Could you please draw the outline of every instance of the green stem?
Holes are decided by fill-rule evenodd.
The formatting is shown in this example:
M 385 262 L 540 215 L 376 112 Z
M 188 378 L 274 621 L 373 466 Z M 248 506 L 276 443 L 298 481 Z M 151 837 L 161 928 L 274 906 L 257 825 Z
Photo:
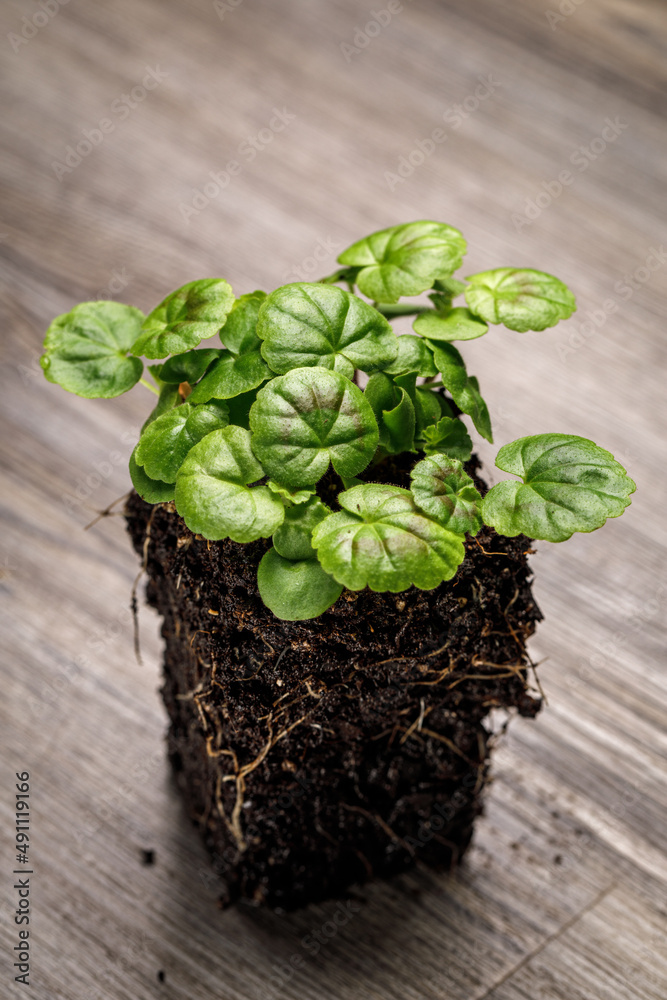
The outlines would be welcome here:
M 139 382 L 156 395 L 160 396 L 159 390 L 148 382 L 146 379 L 140 377 Z
M 386 317 L 394 317 L 412 315 L 417 315 L 425 311 L 429 311 L 428 307 L 403 304 L 390 305 L 392 304 L 373 303 L 374 308 Z

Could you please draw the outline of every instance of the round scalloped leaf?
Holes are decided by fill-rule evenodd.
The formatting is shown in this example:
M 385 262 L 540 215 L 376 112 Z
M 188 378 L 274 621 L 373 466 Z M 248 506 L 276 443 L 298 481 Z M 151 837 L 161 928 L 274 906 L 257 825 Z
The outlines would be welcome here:
M 86 398 L 113 398 L 131 389 L 140 379 L 143 369 L 142 360 L 127 355 L 140 331 L 144 317 L 141 311 L 133 307 L 111 301 L 97 301 L 77 305 L 69 312 L 54 319 L 46 333 L 44 343 L 45 352 L 40 361 L 47 380 L 59 385 L 68 391 Z
M 416 333 L 433 341 L 464 341 L 476 339 L 484 335 L 488 330 L 487 324 L 471 313 L 469 309 L 458 307 L 450 310 L 446 315 L 430 310 L 420 313 L 413 322 L 413 328 Z
M 250 432 L 238 426 L 227 426 L 208 435 L 192 448 L 179 470 L 176 481 L 175 498 L 177 510 L 191 531 L 212 540 L 230 539 L 243 543 L 270 536 L 280 525 L 284 517 L 284 506 L 281 500 L 265 486 L 249 488 L 249 484 L 264 476 L 264 471 L 250 449 Z
M 421 589 L 432 589 L 454 576 L 465 554 L 462 538 L 423 514 L 409 491 L 392 485 L 364 484 L 341 493 L 338 499 L 344 510 L 329 515 L 313 531 L 312 542 L 322 567 L 347 589 L 358 590 L 368 586 L 375 591 L 399 592 L 413 585 Z
M 272 479 L 294 490 L 314 485 L 326 472 L 331 462 L 338 475 L 349 477 L 361 472 L 373 458 L 378 442 L 378 428 L 371 408 L 360 389 L 339 373 L 322 368 L 298 368 L 283 376 L 275 378 L 259 391 L 250 412 L 253 450 Z
M 259 564 L 257 577 L 259 593 L 265 605 L 281 620 L 296 621 L 316 618 L 333 605 L 342 592 L 343 587 L 324 571 L 316 559 L 289 560 L 283 557 L 272 547 L 263 557 Z
M 472 453 L 472 441 L 463 422 L 456 418 L 443 416 L 434 424 L 425 428 L 422 433 L 424 440 L 424 450 L 425 454 L 443 453 L 462 462 L 468 461 Z
M 190 282 L 173 292 L 147 316 L 143 324 L 142 331 L 132 347 L 132 353 L 152 359 L 159 359 L 197 347 L 201 340 L 214 336 L 222 328 L 235 300 L 230 285 L 224 280 L 211 278 Z
M 434 344 L 430 344 L 434 350 L 434 361 L 441 374 L 443 383 L 462 412 L 470 416 L 478 432 L 489 442 L 493 441 L 490 418 L 487 406 L 480 393 L 477 379 L 473 376 L 468 376 L 464 360 L 459 352 L 452 344 L 446 343 Z
M 630 503 L 629 496 L 637 487 L 613 456 L 590 440 L 579 436 L 559 434 L 543 434 L 519 439 L 501 448 L 496 459 L 496 467 L 521 477 L 523 482 L 503 481 L 492 488 L 482 501 L 482 518 L 500 533 L 510 537 L 523 533 L 532 538 L 556 542 L 567 540 L 575 532 L 590 532 L 602 526 L 608 518 L 620 516 Z
M 226 348 L 238 356 L 260 349 L 261 342 L 256 332 L 258 316 L 260 307 L 266 298 L 266 293 L 262 291 L 256 291 L 241 296 L 236 300 L 220 333 L 220 338 Z
M 418 376 L 431 377 L 437 375 L 438 371 L 433 360 L 432 352 L 424 340 L 420 337 L 409 334 L 405 334 L 398 337 L 398 354 L 394 361 L 383 369 L 388 374 L 396 375 L 407 372 L 416 372 Z
M 291 560 L 310 559 L 315 558 L 315 552 L 311 543 L 312 530 L 332 511 L 316 496 L 312 496 L 307 503 L 285 509 L 285 519 L 273 536 L 273 544 L 279 555 Z
M 469 276 L 465 296 L 468 306 L 473 313 L 489 323 L 501 323 L 510 329 L 520 332 L 543 330 L 570 316 L 577 309 L 574 296 L 564 283 L 550 274 L 532 269 L 500 268 Z
M 130 478 L 136 491 L 146 502 L 153 504 L 173 501 L 175 488 L 173 483 L 168 483 L 153 479 L 147 475 L 145 471 L 136 461 L 136 453 L 136 446 L 129 461 Z
M 206 374 L 194 388 L 189 398 L 196 403 L 202 403 L 214 399 L 230 399 L 255 389 L 274 374 L 267 365 L 257 349 L 237 357 L 229 351 L 221 351 L 219 359 L 214 362 Z
M 216 402 L 198 406 L 186 402 L 156 418 L 143 430 L 136 452 L 136 459 L 152 479 L 174 483 L 179 469 L 191 448 L 212 431 L 225 427 L 229 421 L 228 409 L 224 403 Z
M 281 374 L 300 367 L 318 366 L 337 371 L 351 378 L 355 368 L 370 372 L 380 369 L 395 360 L 398 350 L 397 339 L 389 322 L 375 309 L 356 296 L 333 285 L 297 283 L 281 287 L 270 294 L 260 309 L 256 332 L 263 341 L 262 355 L 273 370 Z
M 476 535 L 483 524 L 479 510 L 481 497 L 472 480 L 464 470 L 461 462 L 445 454 L 435 454 L 417 463 L 411 472 L 412 485 L 411 492 L 419 508 L 443 526 L 456 533 Z
M 402 296 L 415 296 L 432 287 L 435 279 L 448 277 L 461 265 L 467 244 L 459 230 L 441 223 L 423 220 L 381 230 L 357 242 L 343 252 L 338 259 L 340 263 L 361 268 L 355 281 L 362 292 L 376 302 L 394 303 Z
M 163 383 L 178 384 L 185 382 L 194 385 L 205 373 L 212 364 L 224 353 L 221 349 L 204 348 L 195 349 L 170 357 L 160 368 L 159 377 Z

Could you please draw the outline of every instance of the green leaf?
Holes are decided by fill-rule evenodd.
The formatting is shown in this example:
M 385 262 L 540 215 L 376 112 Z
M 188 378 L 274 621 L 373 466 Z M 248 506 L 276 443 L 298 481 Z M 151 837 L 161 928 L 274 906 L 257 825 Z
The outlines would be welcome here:
M 360 389 L 339 373 L 322 368 L 298 368 L 273 380 L 260 390 L 250 412 L 253 450 L 272 479 L 294 490 L 315 484 L 327 471 L 330 461 L 340 476 L 352 476 L 363 470 L 373 458 L 378 442 L 378 429 L 370 406 Z
M 490 323 L 501 323 L 512 330 L 523 332 L 530 330 L 539 331 L 556 324 L 559 320 L 568 318 L 576 309 L 575 297 L 563 282 L 547 273 L 530 269 L 500 268 L 471 275 L 465 295 L 469 307 L 473 313 Z
M 456 533 L 476 535 L 483 524 L 479 508 L 482 499 L 471 478 L 464 470 L 461 462 L 445 454 L 435 454 L 417 463 L 411 472 L 412 485 L 411 490 L 417 506 L 441 525 Z
M 263 341 L 262 355 L 274 371 L 283 374 L 295 368 L 317 366 L 337 371 L 351 379 L 355 368 L 370 372 L 380 369 L 394 360 L 398 352 L 397 338 L 387 320 L 371 306 L 349 292 L 332 285 L 297 283 L 281 287 L 270 294 L 260 309 L 257 332 Z
M 136 460 L 151 478 L 171 483 L 175 482 L 178 471 L 191 448 L 204 437 L 213 431 L 228 425 L 228 411 L 225 404 L 219 402 L 196 406 L 187 402 L 167 412 L 150 422 L 142 433 L 136 452 Z
M 221 279 L 204 279 L 188 283 L 172 293 L 145 318 L 141 333 L 132 347 L 132 354 L 157 359 L 184 352 L 197 346 L 201 340 L 214 336 L 222 327 L 234 303 L 233 292 L 228 283 Z
M 232 398 L 226 401 L 229 411 L 229 423 L 249 429 L 249 413 L 253 403 L 255 402 L 258 390 L 254 389 Z
M 524 482 L 502 481 L 489 491 L 482 503 L 482 518 L 500 533 L 510 537 L 523 533 L 532 538 L 557 542 L 567 540 L 575 531 L 590 532 L 602 526 L 607 518 L 620 516 L 630 503 L 628 497 L 637 487 L 613 456 L 590 440 L 579 436 L 559 434 L 543 434 L 519 439 L 501 448 L 496 459 L 496 467 L 521 477 Z
M 181 404 L 182 400 L 179 391 L 179 387 L 173 384 L 165 383 L 160 390 L 158 401 L 156 405 L 142 427 L 142 434 L 146 427 L 160 416 Z
M 433 341 L 442 341 L 449 342 L 458 340 L 463 341 L 475 339 L 485 334 L 488 330 L 488 324 L 475 317 L 467 308 L 453 308 L 446 314 L 430 310 L 420 313 L 413 322 L 413 328 L 416 333 Z
M 333 605 L 342 592 L 343 587 L 324 571 L 316 559 L 299 560 L 295 561 L 284 558 L 273 547 L 263 556 L 258 568 L 258 589 L 263 602 L 279 619 L 290 621 L 295 621 L 316 618 Z
M 478 432 L 489 442 L 493 441 L 490 419 L 487 406 L 480 393 L 477 378 L 468 375 L 462 356 L 453 345 L 445 343 L 433 344 L 434 360 L 442 376 L 443 383 L 462 412 L 470 416 Z
M 411 398 L 414 393 L 414 384 L 416 376 L 413 372 L 410 384 L 402 386 L 384 372 L 373 373 L 368 382 L 364 394 L 374 413 L 379 431 L 379 444 L 390 454 L 413 450 L 416 421 L 415 408 Z
M 46 333 L 44 343 L 45 352 L 40 361 L 47 380 L 59 385 L 68 391 L 86 398 L 113 398 L 131 389 L 141 377 L 144 364 L 137 358 L 127 356 L 141 328 L 143 313 L 133 307 L 111 301 L 97 301 L 77 305 L 69 312 L 54 319 Z
M 338 498 L 343 510 L 329 515 L 313 531 L 312 542 L 323 568 L 348 589 L 359 590 L 368 585 L 372 590 L 398 592 L 414 585 L 421 589 L 431 589 L 454 576 L 465 555 L 462 537 L 441 526 L 420 511 L 409 491 L 390 485 L 364 484 L 343 492 Z
M 228 537 L 237 542 L 248 542 L 272 535 L 284 519 L 284 506 L 281 500 L 265 486 L 247 487 L 265 474 L 250 448 L 250 432 L 238 426 L 228 426 L 209 434 L 191 449 L 178 472 L 175 493 L 176 508 L 191 531 L 212 540 L 220 540 Z
M 453 277 L 438 279 L 434 282 L 433 287 L 435 294 L 441 297 L 441 301 L 447 299 L 451 304 L 451 300 L 464 292 L 466 287 L 466 283 Z
M 402 296 L 414 296 L 432 287 L 435 280 L 450 276 L 460 265 L 466 250 L 466 243 L 459 231 L 445 224 L 429 221 L 418 221 L 381 230 L 352 245 L 338 257 L 340 263 L 361 268 L 355 281 L 363 293 L 376 302 L 394 303 Z
M 437 392 L 426 387 L 418 386 L 415 391 L 415 397 L 416 429 L 418 436 L 422 436 L 425 429 L 434 425 L 440 420 L 443 410 L 443 406 L 449 409 L 448 405 Z
M 273 536 L 273 543 L 277 553 L 285 558 L 297 560 L 315 558 L 315 552 L 311 543 L 312 530 L 332 511 L 316 496 L 311 496 L 307 503 L 292 507 L 288 507 L 285 512 L 285 519 Z
M 287 488 L 277 483 L 272 480 L 268 480 L 266 484 L 270 490 L 289 502 L 289 503 L 297 505 L 305 504 L 314 494 L 314 489 L 304 489 L 295 491 L 291 491 Z
M 195 387 L 189 399 L 196 403 L 202 403 L 214 399 L 230 399 L 255 389 L 274 374 L 263 360 L 259 351 L 257 350 L 237 357 L 228 351 L 220 352 L 221 356 L 213 364 L 207 373 Z
M 205 373 L 212 363 L 218 359 L 224 353 L 221 349 L 206 348 L 202 349 L 194 349 L 171 357 L 161 366 L 160 377 L 163 382 L 177 384 L 187 382 L 193 386 Z
M 240 296 L 235 302 L 220 333 L 220 339 L 231 352 L 238 355 L 246 354 L 260 349 L 261 344 L 260 339 L 257 335 L 256 330 L 260 307 L 266 298 L 266 293 L 262 291 L 257 291 Z
M 153 504 L 168 502 L 174 499 L 174 484 L 164 482 L 150 478 L 142 467 L 136 463 L 136 446 L 129 460 L 129 469 L 131 480 L 136 491 L 146 502 Z
M 416 372 L 419 376 L 434 377 L 437 373 L 431 350 L 422 338 L 408 334 L 398 336 L 398 353 L 396 359 L 383 370 L 388 374 L 399 374 L 405 372 Z
M 462 462 L 468 461 L 472 453 L 472 442 L 464 425 L 459 419 L 443 416 L 435 425 L 425 428 L 423 432 L 424 444 L 425 454 L 444 453 Z

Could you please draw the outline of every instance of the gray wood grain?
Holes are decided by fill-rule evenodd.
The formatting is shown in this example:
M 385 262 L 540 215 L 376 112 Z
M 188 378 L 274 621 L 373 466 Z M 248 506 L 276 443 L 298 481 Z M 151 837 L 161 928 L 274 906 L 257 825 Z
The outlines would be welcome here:
M 0 245 L 3 278 L 2 401 L 5 416 L 0 584 L 3 600 L 4 696 L 0 702 L 3 828 L 12 833 L 14 771 L 32 772 L 34 866 L 32 996 L 75 1000 L 147 998 L 257 1000 L 270 997 L 483 1000 L 657 1000 L 667 994 L 665 708 L 665 392 L 664 125 L 665 7 L 659 0 L 585 0 L 552 25 L 560 4 L 407 0 L 375 37 L 359 35 L 382 4 L 245 1 L 233 5 L 149 0 L 66 4 L 25 43 L 12 41 L 39 8 L 9 0 L 2 8 L 3 152 Z M 460 227 L 470 241 L 469 272 L 506 263 L 542 267 L 570 282 L 580 300 L 577 316 L 544 335 L 498 333 L 464 347 L 494 414 L 497 445 L 522 434 L 559 429 L 593 437 L 625 462 L 640 488 L 625 517 L 563 546 L 540 545 L 534 560 L 537 597 L 546 617 L 531 645 L 550 704 L 538 721 L 515 720 L 496 750 L 494 782 L 466 864 L 451 877 L 414 874 L 363 889 L 361 909 L 313 955 L 312 935 L 331 931 L 336 902 L 285 917 L 241 907 L 220 913 L 206 855 L 182 813 L 163 754 L 165 719 L 158 695 L 160 647 L 156 617 L 142 613 L 143 667 L 133 658 L 129 596 L 137 567 L 120 519 L 111 517 L 84 533 L 86 521 L 129 488 L 125 461 L 148 404 L 140 387 L 116 402 L 79 400 L 44 382 L 36 365 L 43 331 L 52 317 L 82 299 L 110 295 L 146 309 L 186 280 L 221 275 L 240 293 L 307 274 L 317 250 L 322 274 L 345 245 L 374 228 L 425 216 Z M 59 181 L 53 166 L 105 117 L 114 128 Z M 438 127 L 447 136 L 405 180 L 388 182 L 386 176 Z M 194 215 L 193 196 L 233 159 L 241 169 Z M 11 837 L 3 839 L 2 907 L 12 914 Z M 4 960 L 0 996 L 19 996 Z M 3 957 L 16 942 L 12 924 L 2 921 Z M 147 70 L 164 78 L 139 101 Z M 617 135 L 599 147 L 607 119 L 617 122 Z M 260 148 L 251 161 L 244 142 L 255 135 Z M 141 865 L 143 848 L 156 850 L 154 866 Z M 266 133 L 278 108 L 287 124 Z M 525 219 L 526 203 L 538 199 L 537 218 Z M 565 169 L 573 178 L 558 195 L 556 182 Z M 583 168 L 576 148 L 595 144 Z M 492 479 L 492 448 L 481 449 Z M 121 112 L 124 93 L 137 106 Z

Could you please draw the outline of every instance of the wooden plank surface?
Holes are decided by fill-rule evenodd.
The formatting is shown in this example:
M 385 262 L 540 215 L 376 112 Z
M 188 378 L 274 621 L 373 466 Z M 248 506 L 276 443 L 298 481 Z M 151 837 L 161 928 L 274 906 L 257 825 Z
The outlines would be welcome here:
M 3 532 L 0 544 L 4 661 L 1 718 L 3 851 L 2 998 L 22 995 L 12 973 L 13 772 L 30 770 L 32 791 L 32 995 L 43 1000 L 346 998 L 481 1000 L 657 1000 L 667 994 L 665 706 L 665 466 L 664 210 L 666 149 L 664 128 L 665 4 L 656 0 L 591 0 L 537 5 L 524 0 L 405 0 L 380 31 L 365 27 L 386 4 L 230 1 L 113 0 L 101 5 L 72 0 L 45 21 L 28 0 L 5 0 L 2 11 L 2 274 Z M 522 434 L 559 429 L 590 436 L 615 453 L 638 482 L 636 500 L 623 518 L 563 546 L 539 545 L 535 593 L 546 617 L 531 645 L 550 704 L 537 721 L 515 720 L 498 748 L 488 806 L 464 866 L 451 877 L 414 874 L 358 892 L 360 906 L 330 938 L 336 902 L 284 917 L 240 907 L 220 913 L 204 852 L 181 811 L 164 759 L 157 620 L 146 610 L 142 617 L 143 667 L 134 662 L 128 601 L 137 566 L 119 517 L 82 531 L 90 516 L 129 488 L 125 460 L 147 407 L 141 386 L 117 402 L 80 400 L 43 381 L 36 362 L 48 320 L 81 299 L 111 296 L 147 309 L 173 288 L 196 277 L 224 275 L 238 293 L 333 269 L 336 252 L 371 229 L 426 216 L 459 226 L 470 241 L 469 272 L 506 263 L 541 267 L 562 276 L 578 293 L 579 314 L 550 333 L 520 335 L 498 332 L 464 350 L 492 408 L 498 445 Z M 70 170 L 53 167 L 106 117 L 114 127 Z M 447 137 L 403 180 L 386 179 L 438 127 Z M 192 212 L 194 194 L 233 159 L 241 166 L 224 188 Z M 141 849 L 155 850 L 155 865 L 141 865 Z M 572 177 L 558 194 L 561 171 Z

